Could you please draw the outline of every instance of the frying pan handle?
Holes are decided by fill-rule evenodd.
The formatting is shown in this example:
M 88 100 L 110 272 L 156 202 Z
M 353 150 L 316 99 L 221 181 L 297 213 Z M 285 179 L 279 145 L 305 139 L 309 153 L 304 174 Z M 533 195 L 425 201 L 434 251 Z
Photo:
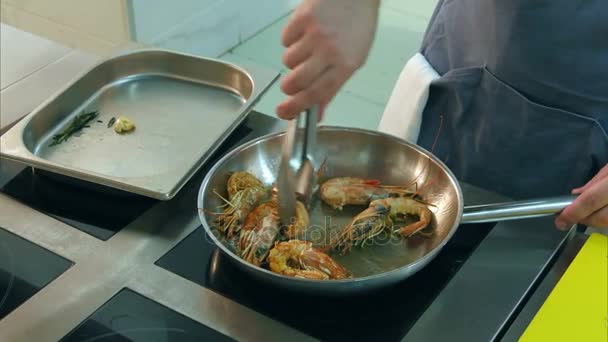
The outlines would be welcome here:
M 461 223 L 478 223 L 514 220 L 552 215 L 560 212 L 574 201 L 577 195 L 567 195 L 565 196 L 553 197 L 534 200 L 528 200 L 503 203 L 490 204 L 470 206 L 465 207 L 462 215 Z

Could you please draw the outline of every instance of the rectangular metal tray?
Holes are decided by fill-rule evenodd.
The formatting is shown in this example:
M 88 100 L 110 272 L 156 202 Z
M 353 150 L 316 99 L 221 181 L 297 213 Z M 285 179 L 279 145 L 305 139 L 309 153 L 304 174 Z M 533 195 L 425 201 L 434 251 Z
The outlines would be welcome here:
M 278 77 L 280 73 L 256 67 L 244 67 L 221 61 L 163 50 L 144 49 L 118 55 L 100 63 L 84 73 L 33 111 L 0 138 L 0 156 L 40 169 L 161 200 L 171 199 L 242 121 L 260 97 Z M 100 115 L 77 135 L 58 145 L 50 146 L 53 136 L 66 128 L 78 114 L 97 110 Z M 129 133 L 119 134 L 106 126 L 112 117 L 126 116 L 134 121 L 135 129 Z

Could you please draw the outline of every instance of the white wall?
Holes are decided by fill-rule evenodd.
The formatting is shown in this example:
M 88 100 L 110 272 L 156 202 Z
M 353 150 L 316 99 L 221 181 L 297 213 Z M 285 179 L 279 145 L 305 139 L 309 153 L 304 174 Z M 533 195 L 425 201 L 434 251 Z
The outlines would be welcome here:
M 139 42 L 199 55 L 211 57 L 218 57 L 238 44 L 285 15 L 302 0 L 181 0 L 177 1 L 159 0 L 130 0 L 128 5 L 131 19 L 131 31 L 134 39 Z

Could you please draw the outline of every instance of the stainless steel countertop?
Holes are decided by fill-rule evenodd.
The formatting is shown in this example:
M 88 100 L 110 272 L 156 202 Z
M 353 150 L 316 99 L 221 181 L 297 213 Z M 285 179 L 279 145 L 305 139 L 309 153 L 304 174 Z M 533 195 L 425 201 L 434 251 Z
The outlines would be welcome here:
M 202 168 L 174 199 L 156 205 L 110 239 L 104 242 L 15 201 L 4 194 L 0 194 L 0 226 L 59 255 L 75 262 L 73 266 L 0 322 L 0 341 L 56 341 L 64 336 L 123 288 L 127 287 L 164 305 L 194 320 L 240 341 L 304 341 L 313 339 L 306 335 L 155 265 L 156 261 L 200 225 L 197 215 L 196 197 L 205 168 Z M 488 341 L 503 336 L 551 265 L 572 233 L 565 233 L 554 230 L 551 217 L 498 223 L 403 339 L 407 341 Z M 245 122 L 252 130 L 250 137 L 285 129 L 285 123 L 257 113 L 252 113 Z M 466 205 L 499 201 L 505 199 L 463 184 Z M 0 162 L 0 187 L 22 169 Z M 458 229 L 475 229 L 476 225 L 467 225 Z M 408 303 L 401 303 L 406 311 Z

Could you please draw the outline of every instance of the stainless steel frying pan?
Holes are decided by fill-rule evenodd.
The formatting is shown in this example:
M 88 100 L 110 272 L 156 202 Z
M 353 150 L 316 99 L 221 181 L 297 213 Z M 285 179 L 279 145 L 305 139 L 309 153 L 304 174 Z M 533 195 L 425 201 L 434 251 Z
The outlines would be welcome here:
M 421 193 L 425 200 L 433 205 L 434 219 L 432 226 L 434 233 L 431 238 L 415 237 L 408 239 L 385 239 L 363 248 L 356 247 L 348 255 L 330 254 L 353 273 L 353 279 L 320 281 L 287 277 L 248 263 L 240 258 L 231 244 L 222 237 L 214 226 L 214 216 L 199 209 L 201 223 L 216 245 L 243 270 L 262 280 L 271 282 L 279 286 L 301 291 L 332 294 L 345 294 L 372 289 L 395 283 L 411 276 L 429 263 L 451 238 L 460 224 L 517 219 L 555 214 L 572 202 L 573 196 L 568 196 L 531 201 L 464 207 L 462 191 L 455 177 L 445 165 L 429 152 L 404 140 L 375 131 L 338 127 L 319 127 L 315 154 L 317 163 L 327 158 L 322 177 L 327 178 L 341 176 L 355 176 L 380 180 L 385 184 L 406 184 L 415 180 L 419 187 L 424 187 Z M 275 182 L 280 163 L 284 133 L 275 133 L 251 141 L 235 149 L 217 162 L 205 177 L 199 192 L 198 207 L 214 211 L 223 203 L 213 190 L 225 197 L 225 185 L 230 172 L 246 170 L 254 174 L 269 187 Z M 342 211 L 336 211 L 323 204 L 316 195 L 311 202 L 310 214 L 311 226 L 308 231 L 308 237 L 315 243 L 323 244 L 333 230 L 343 228 L 363 207 L 347 207 Z

